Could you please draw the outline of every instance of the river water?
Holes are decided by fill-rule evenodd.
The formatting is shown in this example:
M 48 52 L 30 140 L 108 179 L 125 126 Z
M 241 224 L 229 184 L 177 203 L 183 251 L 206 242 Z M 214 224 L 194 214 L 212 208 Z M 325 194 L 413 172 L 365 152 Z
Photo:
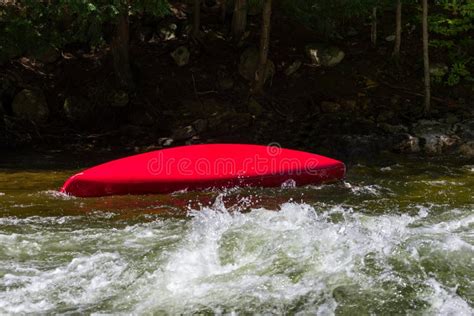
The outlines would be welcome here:
M 184 192 L 160 196 L 131 196 L 83 199 L 67 197 L 56 191 L 65 179 L 86 164 L 58 161 L 50 157 L 46 165 L 23 158 L 8 159 L 0 168 L 0 313 L 63 313 L 208 314 L 247 313 L 345 315 L 372 314 L 473 315 L 474 309 L 474 164 L 436 160 L 408 159 L 403 161 L 387 159 L 381 161 L 350 166 L 346 182 L 326 186 L 297 188 L 289 186 L 273 189 L 232 189 L 224 191 Z M 32 167 L 19 170 L 18 164 Z

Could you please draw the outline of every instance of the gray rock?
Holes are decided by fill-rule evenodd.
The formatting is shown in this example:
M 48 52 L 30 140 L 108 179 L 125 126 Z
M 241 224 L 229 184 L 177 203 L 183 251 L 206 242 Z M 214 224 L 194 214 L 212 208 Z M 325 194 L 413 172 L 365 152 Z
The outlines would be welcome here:
M 255 81 L 255 73 L 257 69 L 258 65 L 259 56 L 258 49 L 254 47 L 250 47 L 245 50 L 242 54 L 240 58 L 239 70 L 239 74 L 244 78 L 249 81 Z M 265 72 L 265 82 L 272 77 L 275 73 L 275 67 L 274 63 L 270 60 L 268 60 Z
M 190 57 L 190 53 L 187 47 L 183 46 L 181 46 L 179 47 L 170 54 L 178 66 L 184 66 L 188 64 L 189 62 Z
M 460 139 L 457 135 L 446 135 L 428 134 L 423 137 L 425 142 L 423 148 L 426 154 L 433 155 L 438 155 L 450 150 L 454 148 L 459 143 Z
M 120 90 L 115 90 L 117 91 L 113 91 L 111 95 L 110 105 L 113 107 L 125 107 L 129 102 L 129 96 L 127 93 L 127 92 Z
M 203 119 L 198 119 L 192 123 L 192 126 L 196 132 L 196 133 L 200 134 L 206 131 L 208 126 L 208 124 L 207 120 Z
M 159 29 L 159 33 L 161 40 L 166 41 L 168 41 L 176 38 L 176 32 L 178 28 L 176 24 L 172 23 L 170 25 L 164 26 Z
M 456 123 L 454 126 L 457 135 L 458 135 L 464 140 L 471 141 L 469 140 L 474 140 L 474 120 L 467 120 L 460 123 Z
M 172 145 L 174 141 L 172 138 L 160 138 L 158 141 L 159 144 L 164 147 L 168 147 Z
M 300 68 L 302 66 L 302 62 L 298 60 L 296 61 L 295 61 L 286 68 L 284 72 L 286 74 L 284 75 L 290 76 L 297 72 Z
M 459 122 L 459 118 L 455 115 L 450 113 L 450 114 L 447 115 L 445 119 L 446 123 L 452 125 Z
M 413 133 L 422 140 L 424 152 L 429 155 L 438 155 L 443 153 L 452 149 L 459 144 L 460 140 L 458 136 L 454 134 L 454 130 L 450 124 L 444 123 L 438 121 L 430 120 L 421 120 L 416 123 L 412 129 Z
M 408 133 L 408 129 L 406 126 L 400 125 L 393 125 L 385 123 L 383 123 L 379 125 L 380 128 L 387 133 L 392 134 L 399 134 Z
M 390 35 L 385 38 L 385 39 L 387 42 L 391 42 L 395 41 L 396 37 L 395 35 Z
M 448 134 L 452 133 L 452 127 L 448 124 L 433 120 L 419 120 L 418 122 L 414 124 L 412 128 L 412 132 L 417 136 L 425 135 L 430 134 Z
M 25 118 L 32 121 L 36 123 L 41 123 L 46 121 L 49 115 L 49 109 L 44 94 L 40 91 L 36 91 L 25 89 L 18 93 L 15 97 L 12 104 L 12 109 L 14 114 L 19 117 Z
M 311 60 L 312 64 L 316 66 L 329 67 L 333 67 L 339 64 L 344 58 L 346 54 L 342 50 L 337 47 L 333 46 L 329 46 L 325 44 L 310 44 L 305 47 L 306 53 Z
M 53 63 L 57 61 L 60 57 L 61 55 L 59 51 L 55 48 L 53 47 L 49 47 L 44 50 L 37 56 L 37 60 L 45 64 Z
M 341 105 L 340 104 L 335 102 L 324 101 L 322 102 L 321 103 L 321 110 L 324 112 L 329 113 L 333 113 L 337 112 L 341 109 Z
M 459 150 L 459 154 L 467 158 L 474 158 L 474 141 L 470 141 L 460 146 Z
M 177 141 L 180 141 L 189 139 L 196 135 L 196 132 L 192 126 L 184 126 L 186 127 L 180 128 L 174 131 L 171 137 L 172 138 Z
M 406 134 L 403 140 L 394 146 L 393 150 L 403 153 L 418 153 L 421 151 L 419 138 L 408 134 Z
M 159 138 L 158 141 L 159 146 L 168 147 L 172 145 L 174 141 L 172 138 L 165 137 L 163 138 Z

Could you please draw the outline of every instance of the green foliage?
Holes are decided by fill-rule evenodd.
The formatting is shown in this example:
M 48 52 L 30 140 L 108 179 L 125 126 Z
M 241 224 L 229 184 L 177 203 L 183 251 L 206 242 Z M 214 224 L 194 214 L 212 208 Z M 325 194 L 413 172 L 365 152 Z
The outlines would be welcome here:
M 472 32 L 474 29 L 474 1 L 470 0 L 437 0 L 436 3 L 438 7 L 434 14 L 429 16 L 430 31 L 437 37 L 429 43 L 433 47 L 441 53 L 446 53 L 449 59 L 449 69 L 446 75 L 442 78 L 438 78 L 438 81 L 451 86 L 457 85 L 464 80 L 473 81 L 474 76 L 469 70 L 474 68 L 474 59 L 472 55 L 474 47 L 474 41 L 472 37 Z
M 51 1 L 31 0 L 19 0 L 13 3 L 0 3 L 0 63 L 9 59 L 25 54 L 37 55 L 46 49 L 53 47 L 59 48 L 69 43 L 84 43 L 89 45 L 93 48 L 105 44 L 105 26 L 112 24 L 117 15 L 123 12 L 133 15 L 139 15 L 146 14 L 156 16 L 163 16 L 169 12 L 169 5 L 167 0 L 60 0 Z
M 309 27 L 320 32 L 324 35 L 331 37 L 337 34 L 337 29 L 343 25 L 346 20 L 353 19 L 359 19 L 366 20 L 371 14 L 372 8 L 376 6 L 380 8 L 389 5 L 393 6 L 394 1 L 390 0 L 283 0 L 282 5 L 284 9 L 288 14 Z

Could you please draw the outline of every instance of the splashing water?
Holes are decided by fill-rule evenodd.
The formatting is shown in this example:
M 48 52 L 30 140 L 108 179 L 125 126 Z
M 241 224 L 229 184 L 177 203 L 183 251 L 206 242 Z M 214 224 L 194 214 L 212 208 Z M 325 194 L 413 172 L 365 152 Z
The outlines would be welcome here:
M 439 167 L 438 163 L 407 162 L 392 168 L 357 166 L 350 170 L 346 183 L 315 187 L 295 188 L 292 184 L 273 189 L 234 189 L 224 192 L 181 192 L 167 196 L 113 197 L 94 199 L 68 198 L 46 190 L 58 185 L 68 172 L 58 173 L 51 179 L 48 172 L 24 173 L 4 172 L 0 181 L 0 190 L 5 193 L 0 200 L 0 313 L 131 313 L 135 314 L 248 313 L 343 315 L 368 314 L 406 314 L 472 315 L 474 311 L 474 180 L 470 169 L 462 166 Z

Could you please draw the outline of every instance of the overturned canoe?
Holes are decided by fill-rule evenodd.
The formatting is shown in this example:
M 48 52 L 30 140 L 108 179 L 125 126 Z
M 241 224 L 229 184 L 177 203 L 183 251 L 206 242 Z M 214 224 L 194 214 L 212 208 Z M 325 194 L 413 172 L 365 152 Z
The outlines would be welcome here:
M 277 187 L 290 180 L 296 185 L 319 184 L 341 180 L 345 174 L 345 165 L 341 162 L 327 157 L 300 151 L 285 149 L 275 146 L 268 146 L 233 144 L 211 144 L 179 147 L 155 151 L 119 159 L 96 166 L 79 173 L 68 179 L 62 188 L 60 192 L 79 197 L 97 197 L 110 195 L 171 193 L 172 192 L 186 189 L 195 190 L 210 188 L 221 188 L 239 186 L 250 186 Z

